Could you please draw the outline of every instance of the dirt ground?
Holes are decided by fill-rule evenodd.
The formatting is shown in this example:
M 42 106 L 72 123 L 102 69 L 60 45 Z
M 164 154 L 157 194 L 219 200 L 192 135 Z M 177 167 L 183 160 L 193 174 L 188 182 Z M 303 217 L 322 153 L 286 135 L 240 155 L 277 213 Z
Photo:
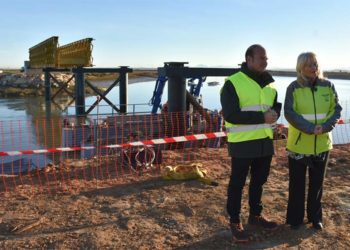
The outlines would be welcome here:
M 19 189 L 15 195 L 11 194 L 2 195 L 0 206 L 0 249 L 7 249 L 287 249 L 350 249 L 350 172 L 349 145 L 335 146 L 332 154 L 324 186 L 323 206 L 324 210 L 324 231 L 316 231 L 307 224 L 297 231 L 292 231 L 284 224 L 287 200 L 288 172 L 284 148 L 279 148 L 273 162 L 270 176 L 263 195 L 264 215 L 280 223 L 278 230 L 271 232 L 245 225 L 248 213 L 247 188 L 245 188 L 242 203 L 242 216 L 245 227 L 251 235 L 251 241 L 246 244 L 237 245 L 231 242 L 226 206 L 226 192 L 230 171 L 229 159 L 225 148 L 219 149 L 204 149 L 200 152 L 202 156 L 213 155 L 212 160 L 202 161 L 211 178 L 218 182 L 219 186 L 215 187 L 204 184 L 196 180 L 186 181 L 170 181 L 155 177 L 143 176 L 136 181 L 128 178 L 120 180 L 116 183 L 101 183 L 99 188 L 81 192 L 50 195 L 29 195 Z

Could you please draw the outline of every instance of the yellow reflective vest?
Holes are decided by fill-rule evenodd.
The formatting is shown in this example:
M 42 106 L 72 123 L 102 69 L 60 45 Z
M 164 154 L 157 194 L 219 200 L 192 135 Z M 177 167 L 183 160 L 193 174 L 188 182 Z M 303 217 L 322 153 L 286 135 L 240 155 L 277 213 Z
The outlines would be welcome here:
M 335 105 L 334 98 L 334 94 L 328 86 L 318 86 L 316 91 L 312 91 L 312 89 L 308 87 L 304 87 L 296 88 L 293 93 L 293 107 L 294 111 L 305 119 L 314 124 L 323 124 L 329 117 L 333 115 Z M 319 135 L 309 134 L 304 133 L 289 124 L 287 144 L 287 149 L 290 151 L 301 154 L 318 154 L 332 149 L 332 140 L 330 132 Z
M 273 83 L 268 84 L 262 89 L 259 84 L 242 72 L 238 72 L 225 79 L 230 81 L 233 84 L 239 99 L 239 104 L 242 111 L 259 111 L 264 112 L 271 108 L 275 99 L 276 95 L 276 90 L 273 85 Z M 225 125 L 227 133 L 228 142 L 238 142 L 247 141 L 265 138 L 273 138 L 273 133 L 272 129 L 271 124 L 264 124 L 266 123 L 258 124 L 233 124 L 225 120 Z

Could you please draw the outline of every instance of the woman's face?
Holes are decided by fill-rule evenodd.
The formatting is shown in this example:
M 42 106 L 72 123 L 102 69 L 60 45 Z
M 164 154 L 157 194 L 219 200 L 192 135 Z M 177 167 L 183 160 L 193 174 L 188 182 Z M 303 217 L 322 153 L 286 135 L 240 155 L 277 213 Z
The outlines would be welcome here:
M 303 76 L 312 80 L 314 80 L 318 75 L 318 64 L 316 60 L 314 59 L 309 59 L 302 69 L 301 72 Z

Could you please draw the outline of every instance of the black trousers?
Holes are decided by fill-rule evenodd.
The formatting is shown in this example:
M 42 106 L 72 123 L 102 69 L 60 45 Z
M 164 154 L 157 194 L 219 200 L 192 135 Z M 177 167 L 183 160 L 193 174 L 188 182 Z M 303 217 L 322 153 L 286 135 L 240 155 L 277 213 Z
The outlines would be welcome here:
M 244 187 L 249 170 L 251 175 L 249 187 L 249 197 L 250 215 L 260 215 L 262 211 L 263 207 L 261 202 L 261 198 L 263 190 L 263 186 L 267 180 L 269 173 L 272 156 L 266 156 L 268 157 L 252 158 L 231 158 L 231 175 L 228 188 L 227 205 L 227 211 L 230 217 L 230 223 L 240 223 L 240 216 L 242 193 L 243 187 Z
M 287 224 L 296 225 L 303 223 L 305 208 L 305 192 L 306 171 L 308 168 L 309 179 L 307 201 L 307 216 L 308 222 L 322 222 L 322 206 L 321 201 L 323 189 L 323 183 L 325 174 L 325 170 L 328 162 L 329 152 L 327 152 L 324 158 L 320 159 L 312 157 L 308 157 L 298 160 L 288 157 L 289 167 L 289 192 L 287 214 Z

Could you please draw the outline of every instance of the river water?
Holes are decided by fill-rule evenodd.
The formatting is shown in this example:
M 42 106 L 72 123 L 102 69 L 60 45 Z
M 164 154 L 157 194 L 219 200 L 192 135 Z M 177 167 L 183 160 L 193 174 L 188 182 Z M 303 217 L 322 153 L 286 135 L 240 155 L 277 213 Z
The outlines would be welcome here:
M 12 98 L 0 99 L 0 120 L 16 120 L 39 119 L 44 118 L 49 114 L 45 104 L 44 97 L 30 97 L 28 98 Z M 152 107 L 149 103 L 152 96 L 155 84 L 155 81 L 147 81 L 129 84 L 128 89 L 128 112 L 150 112 Z M 224 78 L 220 77 L 208 77 L 201 90 L 201 94 L 203 99 L 203 106 L 210 110 L 220 110 L 220 105 L 219 92 L 224 82 Z M 348 107 L 350 99 L 350 80 L 331 80 L 334 84 L 338 93 L 340 101 L 344 108 L 343 117 L 349 119 L 349 112 Z M 51 115 L 57 116 L 74 115 L 75 111 L 75 105 L 67 106 L 70 100 L 66 97 L 56 99 L 55 103 L 51 104 Z M 274 77 L 276 86 L 278 93 L 278 101 L 283 103 L 286 89 L 290 82 L 295 79 L 291 77 Z M 101 113 L 109 113 L 116 112 L 106 103 L 102 100 L 99 105 L 93 110 L 92 114 Z M 111 90 L 107 96 L 116 106 L 119 106 L 119 87 L 117 86 Z M 96 96 L 91 96 L 85 98 L 86 107 L 91 106 L 96 100 Z M 167 85 L 165 85 L 161 103 L 164 103 L 167 99 Z M 94 81 L 95 84 L 107 86 L 113 81 Z M 208 82 L 214 81 L 220 82 L 215 86 L 208 86 Z
M 55 103 L 51 103 L 50 109 L 47 108 L 44 97 L 30 97 L 28 98 L 12 98 L 0 99 L 0 152 L 49 148 L 63 146 L 58 144 L 60 135 L 59 127 L 57 123 L 61 122 L 64 116 L 75 114 L 75 106 L 68 106 L 70 100 L 66 97 L 55 99 Z M 152 96 L 155 84 L 155 80 L 129 84 L 128 89 L 128 112 L 142 112 L 151 113 L 152 107 L 149 103 Z M 210 110 L 220 110 L 219 92 L 224 82 L 224 77 L 208 77 L 201 88 L 201 93 L 204 107 Z M 339 100 L 343 107 L 342 118 L 346 121 L 350 121 L 350 112 L 349 108 L 350 96 L 350 80 L 331 80 L 334 84 L 339 96 Z M 278 93 L 278 101 L 283 103 L 286 89 L 290 82 L 295 79 L 291 77 L 274 77 L 276 86 Z M 349 142 L 349 138 L 343 135 L 350 132 L 349 123 L 336 128 L 333 133 L 334 143 L 342 143 Z M 110 114 L 114 112 L 112 108 L 103 101 L 90 113 L 92 114 Z M 117 86 L 111 90 L 107 96 L 116 106 L 119 106 L 119 87 Z M 48 160 L 44 154 L 32 156 L 32 161 L 40 162 Z M 21 159 L 21 156 L 1 157 L 2 163 Z M 96 96 L 90 96 L 85 99 L 87 108 L 96 101 Z M 162 104 L 167 100 L 167 84 L 162 95 Z M 107 86 L 111 84 L 111 80 L 110 81 L 95 82 L 95 84 Z M 208 86 L 208 82 L 214 81 L 219 82 L 217 86 Z M 279 123 L 286 123 L 283 116 L 281 116 Z
M 151 81 L 147 82 L 142 82 L 128 85 L 128 102 L 131 103 L 128 108 L 128 112 L 151 112 L 152 107 L 148 104 L 152 96 L 155 84 L 155 81 Z M 221 110 L 219 91 L 224 83 L 224 77 L 208 77 L 201 88 L 201 93 L 204 107 L 210 110 Z M 350 117 L 350 111 L 348 107 L 350 104 L 350 80 L 339 80 L 335 79 L 330 81 L 334 84 L 338 94 L 341 103 L 343 107 L 342 117 L 348 121 Z M 282 103 L 284 102 L 285 94 L 288 85 L 296 78 L 290 77 L 274 77 L 275 81 L 275 85 L 278 93 L 278 101 Z M 110 100 L 113 100 L 116 105 L 119 103 L 119 88 L 116 87 L 107 95 Z M 98 111 L 102 113 L 109 113 L 113 111 L 106 103 L 102 101 Z M 96 97 L 89 97 L 85 99 L 87 106 L 91 105 L 96 99 Z M 162 98 L 162 104 L 167 100 L 167 84 L 165 86 Z M 214 82 L 214 81 L 220 83 L 215 86 L 208 86 L 207 82 Z M 97 83 L 107 86 L 111 82 L 104 81 Z M 69 114 L 74 114 L 75 110 L 72 106 L 68 111 Z M 281 121 L 284 119 L 282 116 Z

